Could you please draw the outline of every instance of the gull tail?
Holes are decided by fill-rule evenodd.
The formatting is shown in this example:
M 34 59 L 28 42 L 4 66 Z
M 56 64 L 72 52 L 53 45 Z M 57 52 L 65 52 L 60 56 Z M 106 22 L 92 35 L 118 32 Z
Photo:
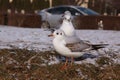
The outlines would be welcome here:
M 104 48 L 110 44 L 95 44 L 93 45 L 92 46 L 92 50 L 97 50 L 101 48 Z

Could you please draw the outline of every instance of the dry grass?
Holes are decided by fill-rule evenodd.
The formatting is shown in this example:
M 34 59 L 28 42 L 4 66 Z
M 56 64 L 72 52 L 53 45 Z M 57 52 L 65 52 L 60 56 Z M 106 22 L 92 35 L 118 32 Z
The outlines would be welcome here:
M 101 57 L 97 59 L 96 64 L 98 64 L 97 66 L 92 64 L 84 63 L 86 64 L 73 64 L 73 66 L 69 66 L 68 69 L 64 70 L 61 70 L 60 67 L 65 63 L 63 62 L 62 62 L 55 64 L 51 65 L 47 64 L 49 63 L 51 59 L 50 57 L 55 55 L 56 57 L 56 52 L 48 52 L 50 51 L 43 52 L 39 52 L 29 51 L 25 49 L 12 49 L 10 50 L 6 49 L 2 49 L 4 50 L 0 50 L 0 80 L 119 80 L 120 78 L 120 64 L 115 64 L 110 58 L 106 57 Z

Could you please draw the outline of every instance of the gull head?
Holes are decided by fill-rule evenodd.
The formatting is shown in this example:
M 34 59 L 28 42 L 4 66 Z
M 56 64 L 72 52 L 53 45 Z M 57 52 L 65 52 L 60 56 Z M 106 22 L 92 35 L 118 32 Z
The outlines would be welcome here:
M 69 11 L 65 11 L 63 15 L 63 20 L 71 21 L 71 12 Z
M 59 29 L 60 30 L 55 30 L 52 34 L 48 35 L 48 37 L 52 37 L 62 39 L 64 39 L 65 35 L 64 31 Z

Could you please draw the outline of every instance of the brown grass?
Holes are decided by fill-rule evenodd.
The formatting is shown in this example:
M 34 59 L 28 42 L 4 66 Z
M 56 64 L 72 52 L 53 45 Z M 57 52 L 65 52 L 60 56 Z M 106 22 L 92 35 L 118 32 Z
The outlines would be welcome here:
M 61 62 L 56 64 L 50 65 L 48 64 L 50 60 L 50 56 L 57 56 L 56 53 L 57 52 L 49 52 L 51 51 L 41 52 L 29 51 L 25 49 L 10 49 L 12 50 L 7 49 L 3 49 L 1 50 L 0 51 L 0 80 L 17 80 L 15 79 L 22 80 L 119 80 L 120 78 L 120 72 L 119 67 L 120 69 L 120 64 L 116 64 L 109 58 L 105 57 L 101 57 L 97 59 L 96 64 L 98 64 L 99 65 L 87 64 L 89 63 L 77 64 L 73 64 L 73 66 L 70 66 L 70 63 L 69 66 L 66 70 L 62 70 L 60 69 L 64 62 Z M 111 63 L 113 64 L 108 64 Z

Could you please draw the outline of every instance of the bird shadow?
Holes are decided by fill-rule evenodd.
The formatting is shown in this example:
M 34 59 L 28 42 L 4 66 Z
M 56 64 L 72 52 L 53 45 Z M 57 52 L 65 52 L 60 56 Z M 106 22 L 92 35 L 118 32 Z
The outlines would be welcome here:
M 84 60 L 88 58 L 92 58 L 91 59 L 99 57 L 97 56 L 99 55 L 95 55 L 86 53 L 87 54 L 84 54 L 81 56 L 77 58 L 74 58 L 74 61 L 80 61 Z M 61 55 L 57 56 L 57 59 L 63 62 L 65 62 L 66 58 L 65 56 L 59 56 Z M 69 58 L 68 61 L 71 61 L 71 58 Z
M 99 57 L 97 56 L 99 55 L 87 54 L 89 53 L 82 55 L 81 57 L 75 58 L 74 59 L 75 61 L 79 61 L 84 60 L 88 58 L 92 58 L 91 59 Z

